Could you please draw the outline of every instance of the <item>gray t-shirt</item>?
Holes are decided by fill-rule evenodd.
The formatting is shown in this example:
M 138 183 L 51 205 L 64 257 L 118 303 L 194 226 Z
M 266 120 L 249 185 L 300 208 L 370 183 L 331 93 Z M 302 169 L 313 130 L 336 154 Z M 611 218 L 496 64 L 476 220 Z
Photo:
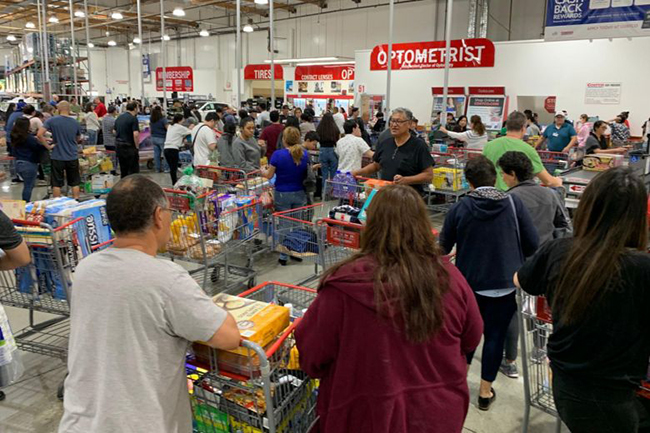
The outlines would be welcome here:
M 57 115 L 45 121 L 44 125 L 45 129 L 51 132 L 55 146 L 51 154 L 51 159 L 61 161 L 72 161 L 78 159 L 77 137 L 81 134 L 79 122 L 75 119 L 69 116 Z
M 107 115 L 102 118 L 102 127 L 104 146 L 115 147 L 115 138 L 114 127 L 116 118 L 112 115 Z
M 253 136 L 246 140 L 244 140 L 241 136 L 237 136 L 233 141 L 232 146 L 232 156 L 234 160 L 234 167 L 241 169 L 248 173 L 260 169 L 260 161 L 262 154 L 262 149 Z
M 184 363 L 189 341 L 208 341 L 226 320 L 227 313 L 215 305 L 183 268 L 173 262 L 157 259 L 137 250 L 111 248 L 85 258 L 77 268 L 72 289 L 71 318 L 68 364 L 69 374 L 65 381 L 64 414 L 59 427 L 59 433 L 100 433 L 129 432 L 192 433 L 191 415 Z

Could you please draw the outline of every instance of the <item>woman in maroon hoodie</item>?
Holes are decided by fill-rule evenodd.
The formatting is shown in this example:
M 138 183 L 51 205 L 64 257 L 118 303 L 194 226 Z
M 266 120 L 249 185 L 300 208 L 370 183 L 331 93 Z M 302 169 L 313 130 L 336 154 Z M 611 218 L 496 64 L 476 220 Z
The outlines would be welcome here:
M 411 187 L 393 185 L 386 187 L 377 193 L 369 207 L 367 225 L 362 236 L 360 252 L 327 271 L 321 281 L 317 298 L 306 313 L 296 332 L 301 368 L 312 377 L 321 378 L 318 403 L 319 431 L 333 433 L 461 432 L 469 403 L 466 354 L 473 351 L 479 343 L 482 331 L 482 321 L 473 292 L 457 268 L 441 256 L 422 200 Z

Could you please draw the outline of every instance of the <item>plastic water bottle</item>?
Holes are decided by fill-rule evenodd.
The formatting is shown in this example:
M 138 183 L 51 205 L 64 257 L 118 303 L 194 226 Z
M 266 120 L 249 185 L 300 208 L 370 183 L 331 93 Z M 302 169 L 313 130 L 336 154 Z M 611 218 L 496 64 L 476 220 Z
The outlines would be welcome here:
M 343 177 L 341 171 L 337 171 L 335 175 L 332 180 L 332 196 L 335 198 L 341 198 L 343 195 L 343 191 L 342 187 Z
M 356 191 L 356 180 L 354 176 L 353 176 L 351 172 L 347 172 L 345 176 L 346 188 L 346 195 L 349 197 L 355 195 Z

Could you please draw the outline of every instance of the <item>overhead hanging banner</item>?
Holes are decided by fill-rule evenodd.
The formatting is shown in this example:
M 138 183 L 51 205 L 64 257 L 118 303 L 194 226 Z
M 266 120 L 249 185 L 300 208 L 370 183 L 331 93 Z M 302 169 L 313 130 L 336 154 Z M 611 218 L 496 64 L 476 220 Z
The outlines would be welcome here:
M 191 67 L 166 67 L 165 71 L 166 75 L 165 86 L 167 91 L 178 92 L 193 92 L 193 71 Z M 159 66 L 156 70 L 156 91 L 163 91 L 163 68 Z
M 295 70 L 295 81 L 323 81 L 342 80 L 346 81 L 350 80 L 354 80 L 354 65 L 316 65 L 312 66 L 297 66 Z
M 643 36 L 650 36 L 650 0 L 548 0 L 545 36 L 545 40 L 567 40 Z
M 440 69 L 445 67 L 446 41 L 441 41 L 398 43 L 392 45 L 392 70 L 427 69 Z M 495 63 L 495 46 L 489 39 L 481 38 L 475 39 L 463 39 L 450 41 L 450 48 L 449 52 L 451 68 L 466 68 L 493 67 Z M 387 70 L 388 45 L 376 45 L 371 52 L 371 70 Z
M 244 69 L 244 80 L 271 80 L 271 69 L 270 64 L 248 64 Z M 284 71 L 282 66 L 278 64 L 274 65 L 275 76 L 275 80 L 284 80 L 283 70 Z

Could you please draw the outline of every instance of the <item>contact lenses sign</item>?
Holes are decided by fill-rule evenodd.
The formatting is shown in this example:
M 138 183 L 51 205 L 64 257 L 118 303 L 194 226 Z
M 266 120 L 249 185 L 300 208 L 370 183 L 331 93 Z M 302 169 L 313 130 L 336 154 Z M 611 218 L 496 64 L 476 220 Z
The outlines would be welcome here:
M 445 41 L 431 41 L 427 42 L 393 43 L 391 57 L 393 70 L 426 69 L 437 69 L 444 68 L 447 55 Z M 495 63 L 495 46 L 489 39 L 481 38 L 463 39 L 450 41 L 449 57 L 451 68 L 466 68 L 493 67 Z M 371 70 L 386 70 L 388 59 L 388 45 L 376 45 L 371 53 Z

